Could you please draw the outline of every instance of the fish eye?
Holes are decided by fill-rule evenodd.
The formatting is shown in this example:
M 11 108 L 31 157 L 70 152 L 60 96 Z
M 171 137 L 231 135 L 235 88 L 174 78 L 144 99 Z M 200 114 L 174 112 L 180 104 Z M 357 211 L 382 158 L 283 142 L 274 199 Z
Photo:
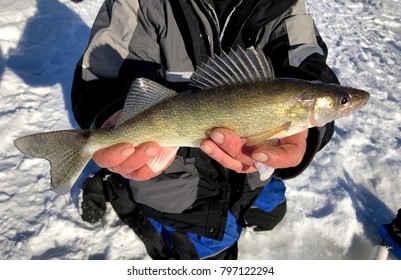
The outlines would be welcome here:
M 350 101 L 350 97 L 349 96 L 344 94 L 344 95 L 341 96 L 339 100 L 340 104 L 344 106 L 347 106 L 348 105 Z

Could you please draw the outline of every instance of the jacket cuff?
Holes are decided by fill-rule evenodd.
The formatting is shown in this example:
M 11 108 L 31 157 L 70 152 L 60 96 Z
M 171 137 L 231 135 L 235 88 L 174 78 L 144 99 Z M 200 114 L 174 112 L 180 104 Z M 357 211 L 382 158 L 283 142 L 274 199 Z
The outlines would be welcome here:
M 121 79 L 104 79 L 89 81 L 82 80 L 82 68 L 78 62 L 74 75 L 71 92 L 71 99 L 74 116 L 80 127 L 85 129 L 90 127 L 95 124 L 97 128 L 101 127 L 105 121 L 117 111 L 123 107 L 125 97 L 129 89 L 130 83 Z
M 105 128 L 113 126 L 116 122 L 121 113 L 125 101 L 125 97 L 122 97 L 111 103 L 107 106 L 101 110 L 95 118 L 91 126 L 93 128 Z M 113 118 L 118 118 L 114 120 Z

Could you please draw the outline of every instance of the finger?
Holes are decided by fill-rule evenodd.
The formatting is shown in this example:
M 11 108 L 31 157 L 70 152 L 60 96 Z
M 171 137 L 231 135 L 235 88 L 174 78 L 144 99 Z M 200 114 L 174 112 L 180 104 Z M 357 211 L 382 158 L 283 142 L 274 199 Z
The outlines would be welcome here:
M 246 139 L 243 139 L 233 131 L 228 129 L 222 128 L 216 128 L 212 133 L 210 137 L 226 154 L 244 164 L 249 165 L 253 165 L 253 160 L 249 151 L 245 148 Z
M 212 158 L 219 162 L 223 167 L 233 170 L 238 173 L 243 173 L 254 172 L 257 170 L 251 165 L 243 164 L 243 163 L 233 158 L 220 148 L 214 141 L 210 140 L 205 140 L 201 142 L 201 149 L 206 153 Z
M 146 164 L 130 173 L 125 175 L 125 176 L 127 179 L 131 179 L 137 181 L 141 181 L 148 180 L 160 174 L 174 161 L 175 157 L 173 157 L 164 168 L 156 173 L 153 172 L 150 167 Z
M 160 147 L 157 143 L 149 142 L 137 146 L 134 153 L 131 155 L 118 165 L 113 168 L 115 172 L 122 174 L 129 174 L 138 169 L 142 167 L 160 152 Z
M 242 163 L 237 160 L 234 159 L 221 149 L 216 143 L 211 140 L 203 140 L 201 144 L 201 149 L 206 153 L 212 158 L 219 162 L 221 165 L 227 168 L 231 169 L 235 171 L 239 171 L 242 167 Z
M 120 164 L 135 152 L 135 147 L 128 143 L 121 143 L 97 151 L 93 154 L 92 158 L 98 166 L 103 168 L 107 168 L 116 166 Z
M 294 167 L 300 164 L 304 156 L 306 149 L 306 143 L 307 131 L 285 138 L 283 138 L 280 142 L 278 146 L 274 147 L 269 147 L 263 146 L 256 148 L 253 152 L 252 157 L 256 160 L 274 168 L 285 168 Z
M 148 180 L 151 178 L 155 177 L 156 175 L 149 167 L 149 166 L 145 164 L 141 167 L 127 174 L 122 175 L 123 177 L 136 181 L 143 181 Z

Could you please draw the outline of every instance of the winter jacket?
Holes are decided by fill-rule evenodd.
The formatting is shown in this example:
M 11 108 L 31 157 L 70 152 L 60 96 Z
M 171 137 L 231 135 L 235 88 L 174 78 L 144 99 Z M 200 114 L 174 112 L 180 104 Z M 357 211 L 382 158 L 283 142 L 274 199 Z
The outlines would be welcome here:
M 149 78 L 177 91 L 188 90 L 188 82 L 196 67 L 209 58 L 239 46 L 245 48 L 258 45 L 271 60 L 277 77 L 290 77 L 338 83 L 336 76 L 326 64 L 327 49 L 318 32 L 310 15 L 306 14 L 304 0 L 245 0 L 233 1 L 222 11 L 221 1 L 201 0 L 148 1 L 144 0 L 106 0 L 101 8 L 93 26 L 88 46 L 76 68 L 72 90 L 72 103 L 75 117 L 81 128 L 98 127 L 123 105 L 124 99 L 133 80 L 139 77 Z M 148 217 L 165 225 L 213 239 L 222 240 L 229 210 L 242 225 L 247 225 L 246 217 L 250 206 L 257 200 L 267 182 L 261 182 L 256 174 L 238 174 L 223 167 L 198 149 L 181 147 L 175 160 L 161 175 L 144 182 L 131 182 L 134 199 Z M 332 137 L 334 122 L 323 127 L 310 129 L 307 140 L 307 151 L 301 163 L 296 167 L 276 170 L 274 178 L 285 179 L 295 177 L 307 167 L 315 155 Z M 279 200 L 270 205 L 279 205 Z

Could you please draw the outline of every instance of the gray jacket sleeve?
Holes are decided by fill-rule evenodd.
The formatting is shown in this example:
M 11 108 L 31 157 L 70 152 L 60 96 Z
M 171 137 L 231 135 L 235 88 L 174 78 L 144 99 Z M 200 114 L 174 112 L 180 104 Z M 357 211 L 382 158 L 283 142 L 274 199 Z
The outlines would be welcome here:
M 157 176 L 146 181 L 130 181 L 130 185 L 132 190 L 134 200 L 139 203 L 147 205 L 162 212 L 171 213 L 180 213 L 189 208 L 197 198 L 199 177 L 197 169 L 195 167 L 195 158 L 185 158 L 181 156 L 177 156 L 173 162 L 164 172 Z

